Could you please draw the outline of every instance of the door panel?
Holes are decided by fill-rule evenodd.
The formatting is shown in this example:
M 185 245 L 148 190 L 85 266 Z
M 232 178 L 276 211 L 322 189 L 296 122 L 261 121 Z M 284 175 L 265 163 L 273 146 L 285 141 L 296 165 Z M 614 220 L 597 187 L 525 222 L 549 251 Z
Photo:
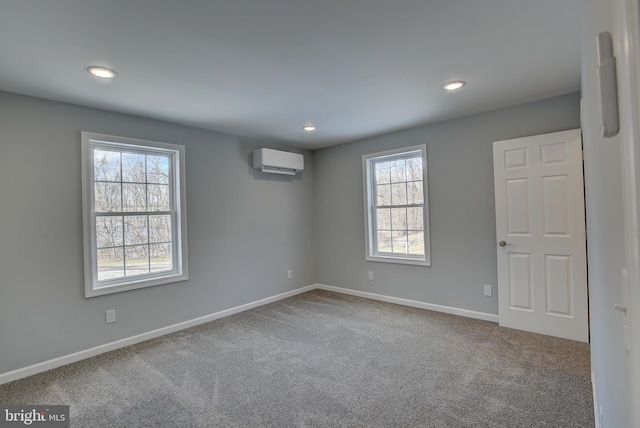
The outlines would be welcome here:
M 500 325 L 525 330 L 582 341 L 588 341 L 586 252 L 581 130 L 573 130 L 494 143 L 494 166 L 497 242 L 504 241 L 502 246 L 497 246 Z
M 532 301 L 531 266 L 531 254 L 526 254 L 510 253 L 509 257 L 510 309 L 533 310 Z
M 528 236 L 530 232 L 529 203 L 530 198 L 529 193 L 528 179 L 515 179 L 506 181 L 507 228 L 509 235 L 524 235 Z
M 505 150 L 504 155 L 504 168 L 507 169 L 526 167 L 527 165 L 527 148 L 518 148 L 520 149 Z
M 548 144 L 540 146 L 541 156 L 541 164 L 545 166 L 561 163 L 567 163 L 566 150 L 566 143 L 560 143 L 556 144 Z
M 571 267 L 571 256 L 545 255 L 545 284 L 547 301 L 546 306 L 547 314 L 557 315 L 572 316 L 572 294 Z
M 542 201 L 543 211 L 544 237 L 554 236 L 565 237 L 570 237 L 570 211 L 568 193 L 568 178 L 565 174 L 561 176 L 556 176 L 542 177 Z

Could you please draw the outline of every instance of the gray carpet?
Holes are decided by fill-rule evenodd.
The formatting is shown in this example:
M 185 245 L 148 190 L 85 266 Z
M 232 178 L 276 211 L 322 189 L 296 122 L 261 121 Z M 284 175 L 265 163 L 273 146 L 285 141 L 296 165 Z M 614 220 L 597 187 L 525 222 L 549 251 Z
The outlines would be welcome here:
M 72 427 L 571 427 L 590 427 L 594 425 L 590 379 L 589 345 L 500 327 L 496 324 L 323 291 L 315 290 L 288 299 L 0 386 L 0 404 L 70 404 Z

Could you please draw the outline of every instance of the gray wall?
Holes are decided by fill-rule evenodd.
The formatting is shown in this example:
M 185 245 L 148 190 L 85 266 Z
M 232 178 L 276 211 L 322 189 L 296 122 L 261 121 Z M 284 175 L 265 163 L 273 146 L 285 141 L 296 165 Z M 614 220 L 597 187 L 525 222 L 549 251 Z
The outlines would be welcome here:
M 304 151 L 307 170 L 295 178 L 264 174 L 249 168 L 250 151 L 262 144 L 229 135 L 92 109 L 0 92 L 0 271 L 0 374 L 56 357 L 187 320 L 315 283 L 313 236 L 313 194 L 314 186 L 313 153 Z M 80 130 L 186 145 L 189 281 L 87 299 L 83 298 L 83 266 L 81 208 Z M 117 310 L 117 323 L 106 325 L 104 310 Z M 289 268 L 295 272 L 292 280 L 286 279 Z
M 493 314 L 498 314 L 497 293 L 492 297 L 483 297 L 483 284 L 491 284 L 497 289 L 495 220 L 492 145 L 493 141 L 579 128 L 579 94 L 563 96 L 454 120 L 424 126 L 315 151 L 316 192 L 316 270 L 318 283 Z M 431 232 L 432 267 L 425 267 L 365 261 L 362 169 L 361 155 L 396 148 L 410 146 L 427 143 Z M 374 281 L 368 281 L 367 271 L 374 271 Z
M 0 374 L 5 372 L 308 285 L 315 282 L 495 314 L 498 297 L 482 297 L 482 284 L 496 285 L 495 229 L 491 142 L 579 127 L 578 94 L 573 94 L 389 134 L 305 154 L 306 171 L 296 179 L 258 173 L 249 167 L 249 153 L 254 147 L 278 145 L 156 121 L 0 92 L 0 339 Z M 80 134 L 82 130 L 186 145 L 190 281 L 88 299 L 83 298 L 83 284 L 80 163 Z M 627 358 L 623 346 L 620 315 L 612 306 L 622 300 L 619 284 L 622 262 L 622 222 L 618 148 L 616 140 L 602 140 L 598 135 L 594 34 L 611 27 L 610 1 L 588 0 L 584 7 L 583 70 L 585 173 L 589 236 L 589 258 L 592 362 L 605 426 L 628 427 Z M 365 262 L 361 162 L 362 154 L 422 143 L 428 144 L 432 243 L 432 267 L 425 267 Z M 103 311 L 116 308 L 118 322 L 106 326 Z M 286 280 L 286 270 L 294 269 L 294 280 Z M 374 271 L 375 281 L 367 281 L 368 270 Z
M 624 245 L 619 143 L 618 138 L 604 139 L 600 136 L 599 123 L 599 99 L 596 78 L 596 36 L 598 32 L 612 30 L 612 0 L 589 0 L 584 3 L 582 63 L 583 133 L 585 156 L 585 179 L 588 237 L 588 252 L 590 295 L 590 313 L 592 368 L 594 372 L 597 396 L 602 412 L 604 427 L 630 427 L 628 393 L 628 356 L 624 346 L 622 326 L 623 316 L 613 308 L 613 304 L 622 302 L 621 273 L 624 263 Z

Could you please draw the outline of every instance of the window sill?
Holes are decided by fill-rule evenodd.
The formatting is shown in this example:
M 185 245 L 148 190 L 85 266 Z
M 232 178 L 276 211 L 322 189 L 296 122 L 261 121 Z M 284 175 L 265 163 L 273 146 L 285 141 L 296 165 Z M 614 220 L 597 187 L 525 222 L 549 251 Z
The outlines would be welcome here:
M 404 258 L 388 256 L 383 256 L 377 255 L 375 256 L 367 256 L 366 259 L 367 261 L 376 262 L 390 263 L 401 264 L 413 265 L 424 266 L 431 266 L 430 260 L 410 258 Z
M 175 275 L 165 276 L 151 279 L 142 279 L 138 281 L 132 281 L 125 284 L 108 285 L 85 290 L 85 298 L 87 298 L 132 290 L 154 286 L 158 285 L 167 284 L 188 280 L 188 275 L 184 274 L 179 274 Z

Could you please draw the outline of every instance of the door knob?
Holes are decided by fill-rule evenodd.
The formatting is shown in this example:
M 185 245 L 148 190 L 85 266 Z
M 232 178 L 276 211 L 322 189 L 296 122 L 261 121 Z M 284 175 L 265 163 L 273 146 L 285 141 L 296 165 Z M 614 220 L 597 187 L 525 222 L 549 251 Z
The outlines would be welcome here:
M 501 247 L 505 247 L 509 245 L 513 245 L 508 243 L 507 242 L 503 240 L 499 242 L 499 244 Z

